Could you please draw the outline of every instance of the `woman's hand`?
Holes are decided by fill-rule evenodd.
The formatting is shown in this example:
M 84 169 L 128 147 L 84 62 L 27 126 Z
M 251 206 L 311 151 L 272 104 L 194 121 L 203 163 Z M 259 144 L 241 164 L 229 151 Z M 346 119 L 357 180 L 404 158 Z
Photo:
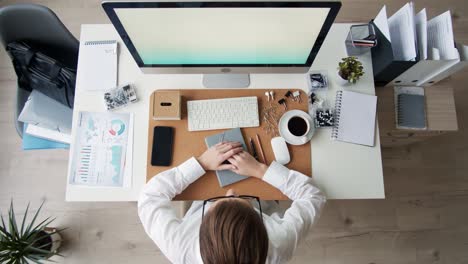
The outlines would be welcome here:
M 221 142 L 206 150 L 201 156 L 197 158 L 198 161 L 204 170 L 230 170 L 234 169 L 234 166 L 230 164 L 222 164 L 222 163 L 243 150 L 241 143 L 237 142 Z
M 246 176 L 250 176 L 255 177 L 261 179 L 264 175 L 268 167 L 268 166 L 255 160 L 248 152 L 242 151 L 228 159 L 231 164 L 235 166 L 235 168 L 230 170 L 238 174 Z

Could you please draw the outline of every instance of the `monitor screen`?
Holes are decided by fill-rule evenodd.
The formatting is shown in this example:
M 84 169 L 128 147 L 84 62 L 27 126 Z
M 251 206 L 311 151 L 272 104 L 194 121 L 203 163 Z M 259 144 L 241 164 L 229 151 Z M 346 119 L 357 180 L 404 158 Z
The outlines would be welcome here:
M 290 65 L 303 66 L 311 62 L 311 53 L 315 58 L 314 49 L 320 46 L 330 26 L 330 16 L 333 20 L 338 10 L 332 10 L 334 5 L 323 5 L 312 2 L 297 3 L 293 4 L 275 2 L 264 5 L 248 5 L 249 3 L 234 3 L 230 2 L 222 3 L 176 3 L 145 3 L 121 5 L 117 1 L 114 6 L 106 11 L 116 27 L 130 51 L 140 66 L 179 66 L 191 67 L 222 66 L 281 66 Z

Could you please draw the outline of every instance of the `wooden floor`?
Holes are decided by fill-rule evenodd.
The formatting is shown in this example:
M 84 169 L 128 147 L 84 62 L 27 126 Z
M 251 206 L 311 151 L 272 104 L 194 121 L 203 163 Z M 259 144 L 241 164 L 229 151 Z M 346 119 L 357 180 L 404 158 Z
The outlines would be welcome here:
M 408 147 L 382 150 L 387 200 L 375 200 L 329 201 L 316 227 L 299 247 L 292 263 L 356 264 L 409 263 L 468 264 L 468 135 L 466 127 L 468 123 L 468 69 L 451 78 L 455 89 L 460 132 L 441 136 L 421 144 Z M 13 198 L 19 213 L 23 213 L 27 202 L 31 201 L 35 207 L 45 200 L 44 215 L 57 216 L 56 226 L 68 227 L 65 233 L 66 243 L 64 253 L 66 257 L 57 260 L 61 263 L 168 263 L 157 248 L 145 234 L 137 216 L 136 203 L 64 203 L 68 152 L 63 150 L 21 151 L 21 143 L 13 125 L 13 113 L 15 89 L 15 75 L 4 49 L 0 53 L 0 147 L 0 209 L 3 214 Z M 100 0 L 39 0 L 33 1 L 48 6 L 55 11 L 75 36 L 79 37 L 80 23 L 109 23 L 100 6 Z M 426 7 L 429 18 L 451 8 L 456 41 L 468 44 L 468 4 L 466 0 L 416 0 L 417 9 Z M 384 1 L 362 0 L 345 1 L 338 17 L 338 22 L 367 21 L 376 15 Z M 394 13 L 405 1 L 400 0 L 387 3 L 389 13 Z M 0 1 L 1 6 L 24 1 Z

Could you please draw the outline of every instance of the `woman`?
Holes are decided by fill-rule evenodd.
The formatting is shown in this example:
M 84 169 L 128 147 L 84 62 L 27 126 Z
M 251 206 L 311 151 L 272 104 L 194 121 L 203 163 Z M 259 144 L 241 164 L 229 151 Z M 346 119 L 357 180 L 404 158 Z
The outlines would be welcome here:
M 143 189 L 138 204 L 139 215 L 146 232 L 158 246 L 165 256 L 173 263 L 203 263 L 207 264 L 232 263 L 284 263 L 291 259 L 299 241 L 306 235 L 318 216 L 326 200 L 320 190 L 312 185 L 310 178 L 298 172 L 289 169 L 275 162 L 268 166 L 257 161 L 249 154 L 243 150 L 239 142 L 222 142 L 208 149 L 198 158 L 191 158 L 177 167 L 161 173 L 152 178 Z M 293 201 L 291 207 L 281 217 L 277 212 L 271 215 L 263 214 L 251 205 L 256 203 L 257 198 L 238 196 L 233 189 L 228 190 L 225 197 L 219 197 L 202 202 L 194 202 L 190 209 L 182 219 L 177 217 L 171 203 L 173 198 L 209 170 L 229 170 L 242 175 L 259 178 L 277 188 Z M 227 159 L 231 164 L 222 164 Z

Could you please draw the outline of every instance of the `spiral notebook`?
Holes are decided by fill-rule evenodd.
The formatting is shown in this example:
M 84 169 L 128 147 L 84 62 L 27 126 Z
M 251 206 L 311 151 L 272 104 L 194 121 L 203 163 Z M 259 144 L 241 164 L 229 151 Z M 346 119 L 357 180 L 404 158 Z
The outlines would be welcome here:
M 336 93 L 335 110 L 335 123 L 332 132 L 332 139 L 350 143 L 359 144 L 369 146 L 374 146 L 375 136 L 375 128 L 377 97 L 373 95 L 368 95 L 350 91 L 339 91 Z
M 398 129 L 410 129 L 423 130 L 427 129 L 424 88 L 422 87 L 395 87 L 394 89 L 395 97 L 396 125 Z
M 115 40 L 103 40 L 101 41 L 86 41 L 80 49 L 80 62 L 82 66 L 78 75 L 80 86 L 87 90 L 108 90 L 117 86 L 118 49 L 118 42 Z

